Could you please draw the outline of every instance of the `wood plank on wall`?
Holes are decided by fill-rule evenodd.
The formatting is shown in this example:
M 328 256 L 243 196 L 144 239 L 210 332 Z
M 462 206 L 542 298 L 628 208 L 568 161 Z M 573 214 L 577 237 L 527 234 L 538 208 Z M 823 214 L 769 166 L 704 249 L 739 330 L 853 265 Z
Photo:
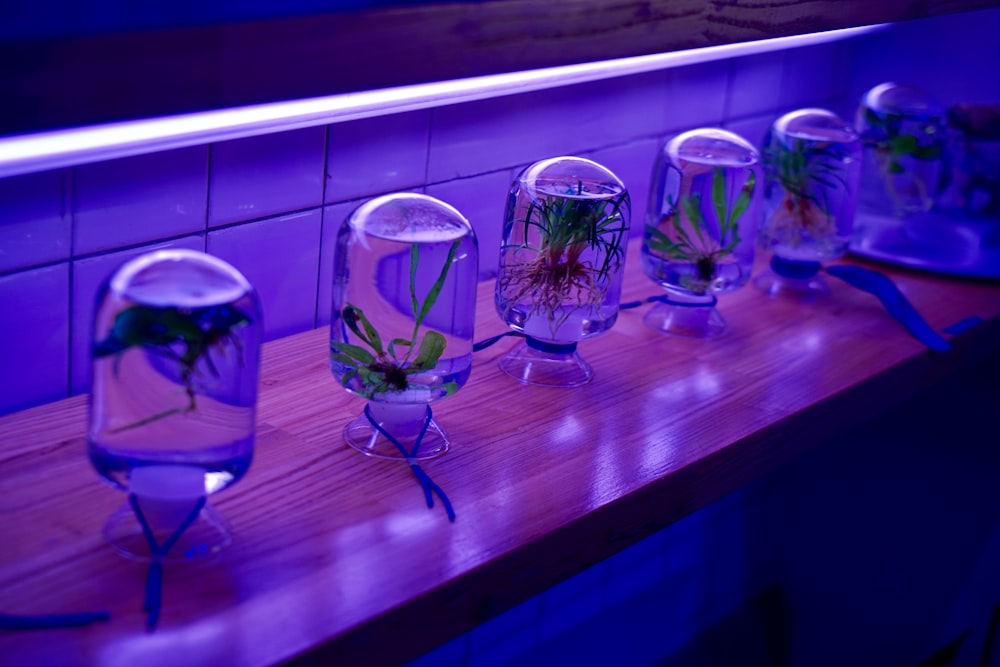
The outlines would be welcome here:
M 0 110 L 0 135 L 324 95 L 693 48 L 915 18 L 999 6 L 997 0 L 810 0 L 559 0 L 494 0 L 485 2 L 429 3 L 240 23 L 91 36 L 59 40 L 0 44 L 0 88 L 6 92 Z

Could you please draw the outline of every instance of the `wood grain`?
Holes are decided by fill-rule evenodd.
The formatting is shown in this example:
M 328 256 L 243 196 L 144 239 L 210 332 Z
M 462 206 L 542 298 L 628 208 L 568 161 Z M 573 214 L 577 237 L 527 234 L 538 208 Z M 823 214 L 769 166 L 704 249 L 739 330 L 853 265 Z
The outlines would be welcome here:
M 565 390 L 522 385 L 500 373 L 495 362 L 515 342 L 507 339 L 475 355 L 471 382 L 453 397 L 435 404 L 435 414 L 452 436 L 453 450 L 424 467 L 450 495 L 459 517 L 449 524 L 440 506 L 430 510 L 405 464 L 366 458 L 343 444 L 341 430 L 363 405 L 338 387 L 327 367 L 325 328 L 269 343 L 264 349 L 256 457 L 246 479 L 212 500 L 234 527 L 235 542 L 213 561 L 167 566 L 161 626 L 152 634 L 142 628 L 143 566 L 117 556 L 99 535 L 103 521 L 125 498 L 100 482 L 84 456 L 86 401 L 82 396 L 0 418 L 0 612 L 26 614 L 108 609 L 112 620 L 88 628 L 0 634 L 0 662 L 11 664 L 116 665 L 269 665 L 295 659 L 304 664 L 396 664 L 406 661 L 651 534 L 886 409 L 979 356 L 996 352 L 1000 338 L 1000 285 L 932 276 L 895 268 L 886 270 L 937 330 L 971 315 L 986 321 L 953 339 L 956 349 L 944 354 L 929 352 L 885 313 L 874 298 L 831 279 L 831 299 L 811 306 L 770 300 L 749 286 L 719 300 L 731 331 L 713 342 L 666 337 L 641 323 L 647 306 L 622 312 L 613 330 L 579 347 L 596 371 L 592 384 Z M 492 307 L 492 283 L 480 284 L 477 340 L 505 330 Z M 631 246 L 623 301 L 654 295 L 658 289 L 639 272 L 636 245 Z
M 997 6 L 996 0 L 813 0 L 622 0 L 612 3 L 601 0 L 493 0 L 489 2 L 428 3 L 262 21 L 82 37 L 51 41 L 0 44 L 0 88 L 7 92 L 0 116 L 0 135 L 301 98 L 640 55 L 894 21 Z

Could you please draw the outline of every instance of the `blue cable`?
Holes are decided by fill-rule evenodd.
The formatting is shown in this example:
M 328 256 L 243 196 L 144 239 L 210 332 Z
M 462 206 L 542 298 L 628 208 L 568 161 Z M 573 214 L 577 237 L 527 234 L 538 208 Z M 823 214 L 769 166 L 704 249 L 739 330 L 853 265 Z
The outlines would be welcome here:
M 373 427 L 396 447 L 405 459 L 411 470 L 422 486 L 428 508 L 433 508 L 434 502 L 432 493 L 436 493 L 440 497 L 450 521 L 454 522 L 456 517 L 452 504 L 441 487 L 434 483 L 422 468 L 416 458 L 422 440 L 432 420 L 432 412 L 430 406 L 427 406 L 426 416 L 422 427 L 416 438 L 412 452 L 407 452 L 406 448 L 392 435 L 381 426 L 371 415 L 369 407 L 366 403 L 364 411 L 365 416 Z
M 140 508 L 137 497 L 134 493 L 129 495 L 129 501 L 140 523 L 145 538 L 152 554 L 152 561 L 147 572 L 143 609 L 147 614 L 147 628 L 154 629 L 158 623 L 162 602 L 162 581 L 163 567 L 162 560 L 187 528 L 194 522 L 206 503 L 205 496 L 200 497 L 195 506 L 178 528 L 170 535 L 163 545 L 158 545 L 152 530 Z

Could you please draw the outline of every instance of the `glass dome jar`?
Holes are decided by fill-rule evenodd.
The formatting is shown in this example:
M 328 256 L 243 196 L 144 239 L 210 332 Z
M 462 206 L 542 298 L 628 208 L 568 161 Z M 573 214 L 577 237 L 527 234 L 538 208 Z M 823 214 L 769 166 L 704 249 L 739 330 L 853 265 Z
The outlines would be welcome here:
M 513 330 L 526 338 L 499 361 L 502 371 L 523 382 L 549 386 L 577 386 L 591 380 L 592 369 L 576 350 L 577 342 L 600 335 L 612 327 L 618 314 L 630 218 L 630 200 L 625 186 L 612 172 L 591 160 L 564 156 L 544 160 L 527 167 L 512 184 L 506 207 L 498 274 L 495 291 L 495 306 L 500 317 Z
M 804 299 L 816 298 L 827 293 L 826 283 L 818 272 L 822 262 L 841 257 L 847 250 L 854 224 L 861 164 L 861 143 L 853 127 L 834 113 L 824 109 L 809 108 L 786 113 L 773 123 L 764 141 L 763 158 L 765 179 L 764 192 L 764 219 L 757 234 L 758 247 L 772 254 L 770 269 L 754 279 L 755 286 L 771 296 Z
M 251 285 L 237 270 L 217 258 L 195 251 L 176 249 L 147 253 L 122 265 L 101 288 L 93 324 L 92 367 L 88 439 L 89 459 L 97 471 L 110 484 L 129 493 L 129 500 L 105 525 L 104 536 L 120 553 L 138 558 L 160 560 L 190 559 L 214 553 L 230 542 L 229 527 L 211 507 L 204 504 L 205 498 L 241 480 L 253 459 L 260 342 L 263 333 L 260 303 Z M 181 530 L 168 554 L 154 553 L 144 528 L 149 527 L 158 545 L 164 544 L 176 531 Z
M 330 327 L 331 373 L 346 390 L 368 401 L 362 413 L 345 427 L 344 439 L 352 447 L 369 456 L 394 459 L 427 459 L 444 453 L 449 447 L 448 435 L 431 415 L 429 404 L 455 394 L 467 381 L 471 371 L 478 263 L 477 241 L 470 223 L 453 207 L 432 197 L 413 193 L 395 193 L 373 199 L 354 210 L 339 228 L 334 257 L 332 319 Z
M 855 125 L 863 143 L 862 192 L 861 207 L 876 214 L 903 217 L 928 211 L 932 208 L 942 173 L 942 162 L 947 140 L 944 108 L 927 93 L 914 87 L 888 82 L 874 87 L 865 94 L 859 107 Z
M 668 296 L 650 310 L 644 318 L 645 323 L 655 330 L 692 337 L 715 337 L 725 332 L 727 325 L 715 307 L 716 295 L 738 289 L 749 280 L 754 257 L 755 237 L 761 214 L 760 199 L 761 166 L 757 150 L 740 136 L 722 129 L 700 128 L 677 135 L 663 146 L 654 165 L 641 257 L 644 273 L 668 292 Z

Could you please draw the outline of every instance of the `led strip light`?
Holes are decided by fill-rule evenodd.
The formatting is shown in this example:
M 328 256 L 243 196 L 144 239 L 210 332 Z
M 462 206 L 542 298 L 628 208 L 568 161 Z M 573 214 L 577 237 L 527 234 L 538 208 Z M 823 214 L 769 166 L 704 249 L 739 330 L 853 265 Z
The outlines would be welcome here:
M 0 138 L 0 177 L 4 177 L 189 146 L 479 100 L 753 54 L 838 40 L 863 34 L 886 27 L 881 24 L 869 26 L 604 61 L 335 95 L 59 130 Z

